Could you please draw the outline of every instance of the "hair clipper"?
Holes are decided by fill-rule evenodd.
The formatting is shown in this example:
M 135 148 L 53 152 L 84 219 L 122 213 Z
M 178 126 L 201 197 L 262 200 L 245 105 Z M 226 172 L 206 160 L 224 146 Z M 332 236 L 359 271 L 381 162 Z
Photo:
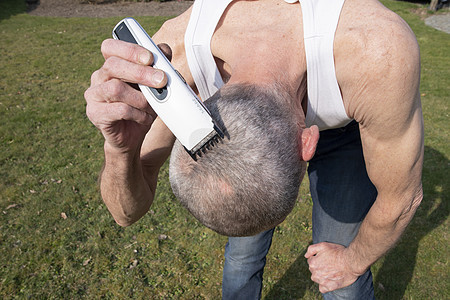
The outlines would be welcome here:
M 158 89 L 145 86 L 140 84 L 139 87 L 152 108 L 180 142 L 194 160 L 212 146 L 224 137 L 222 130 L 218 127 L 207 109 L 185 81 L 181 74 L 177 71 L 136 20 L 132 18 L 125 18 L 116 25 L 113 30 L 113 38 L 137 44 L 146 48 L 153 53 L 154 60 L 153 67 L 162 70 L 166 73 L 168 80 L 167 85 L 163 88 Z

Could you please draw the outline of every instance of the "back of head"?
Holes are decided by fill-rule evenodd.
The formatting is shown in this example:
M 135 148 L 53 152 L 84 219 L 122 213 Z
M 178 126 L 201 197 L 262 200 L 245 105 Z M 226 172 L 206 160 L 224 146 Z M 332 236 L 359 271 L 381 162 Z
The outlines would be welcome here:
M 271 228 L 282 222 L 291 211 L 296 200 L 300 183 L 304 172 L 304 164 L 300 160 L 298 152 L 298 127 L 284 97 L 279 94 L 279 89 L 249 85 L 231 85 L 223 88 L 204 103 L 218 124 L 225 132 L 226 137 L 197 161 L 192 160 L 178 140 L 174 146 L 170 161 L 170 181 L 174 193 L 181 203 L 204 225 L 221 234 L 229 236 L 249 236 Z

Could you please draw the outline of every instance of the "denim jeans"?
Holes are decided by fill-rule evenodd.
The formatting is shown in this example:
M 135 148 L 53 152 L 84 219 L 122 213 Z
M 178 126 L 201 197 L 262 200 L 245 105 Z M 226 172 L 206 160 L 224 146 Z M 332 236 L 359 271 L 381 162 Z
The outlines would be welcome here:
M 321 132 L 315 156 L 309 163 L 308 170 L 310 181 L 310 189 L 313 202 L 313 243 L 329 242 L 348 246 L 357 234 L 362 221 L 375 200 L 377 194 L 375 188 L 369 179 L 366 171 L 358 126 L 355 121 L 345 127 Z M 266 261 L 266 255 L 270 247 L 273 233 L 273 229 L 251 237 L 229 237 L 225 250 L 225 262 L 223 274 L 222 293 L 223 299 L 261 299 L 263 269 Z M 369 270 L 354 283 L 348 287 L 324 294 L 324 299 L 374 299 L 372 276 Z

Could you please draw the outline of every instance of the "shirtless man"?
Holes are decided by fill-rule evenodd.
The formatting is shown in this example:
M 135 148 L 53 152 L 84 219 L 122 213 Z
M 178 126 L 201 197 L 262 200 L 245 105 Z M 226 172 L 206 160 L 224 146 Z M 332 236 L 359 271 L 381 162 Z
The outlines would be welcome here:
M 223 84 L 245 83 L 259 85 L 267 85 L 281 81 L 286 83 L 301 124 L 306 111 L 306 126 L 300 132 L 300 148 L 306 139 L 317 138 L 317 124 L 322 132 L 315 157 L 310 161 L 309 172 L 313 202 L 313 244 L 308 248 L 306 255 L 312 276 L 326 299 L 373 299 L 373 291 L 370 266 L 393 247 L 410 221 L 422 199 L 421 172 L 423 157 L 423 125 L 419 89 L 420 67 L 419 49 L 413 33 L 402 19 L 375 0 L 345 0 L 341 12 L 331 0 L 301 1 L 262 0 L 258 1 L 212 1 L 214 6 L 223 6 L 224 11 L 218 13 L 218 27 L 212 27 L 211 51 L 222 82 L 213 74 L 206 79 L 206 88 L 196 82 L 186 56 L 184 35 L 193 9 L 165 23 L 153 38 L 157 43 L 167 43 L 172 49 L 173 63 L 189 83 L 203 98 L 208 97 Z M 163 87 L 166 81 L 163 73 L 150 67 L 152 57 L 145 49 L 118 41 L 107 40 L 101 45 L 106 64 L 92 75 L 91 86 L 86 92 L 87 115 L 105 136 L 105 164 L 101 179 L 102 197 L 119 225 L 128 226 L 144 215 L 153 201 L 159 169 L 170 154 L 174 138 L 153 112 L 141 94 L 124 82 L 139 83 L 154 87 Z M 252 299 L 260 297 L 262 272 L 273 231 L 269 230 L 253 237 L 228 239 L 224 271 L 223 297 L 230 299 Z M 333 19 L 326 13 L 338 9 L 338 22 L 332 45 L 337 86 L 319 84 L 314 70 L 321 70 L 321 61 L 316 69 L 309 64 L 320 50 L 315 51 L 314 39 L 323 35 L 310 30 L 324 19 Z M 342 97 L 341 107 L 334 102 L 321 107 L 337 107 L 336 114 L 317 113 L 314 100 L 327 101 L 319 94 L 331 87 L 325 94 L 335 98 L 336 89 Z M 194 11 L 203 3 L 207 7 L 208 0 L 196 0 Z M 317 20 L 311 20 L 311 15 L 326 12 Z

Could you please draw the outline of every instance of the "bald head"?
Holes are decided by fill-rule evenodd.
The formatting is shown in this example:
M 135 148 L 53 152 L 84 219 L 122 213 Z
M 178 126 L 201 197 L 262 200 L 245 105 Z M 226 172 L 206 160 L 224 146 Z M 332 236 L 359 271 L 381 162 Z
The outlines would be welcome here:
M 170 159 L 170 180 L 173 191 L 179 200 L 201 223 L 221 234 L 229 236 L 248 236 L 272 228 L 283 221 L 293 208 L 304 171 L 305 163 L 301 161 L 298 148 L 298 125 L 284 98 L 288 97 L 278 89 L 248 85 L 234 85 L 225 87 L 205 102 L 213 117 L 225 132 L 225 139 L 196 161 L 191 159 L 178 141 L 175 145 Z

